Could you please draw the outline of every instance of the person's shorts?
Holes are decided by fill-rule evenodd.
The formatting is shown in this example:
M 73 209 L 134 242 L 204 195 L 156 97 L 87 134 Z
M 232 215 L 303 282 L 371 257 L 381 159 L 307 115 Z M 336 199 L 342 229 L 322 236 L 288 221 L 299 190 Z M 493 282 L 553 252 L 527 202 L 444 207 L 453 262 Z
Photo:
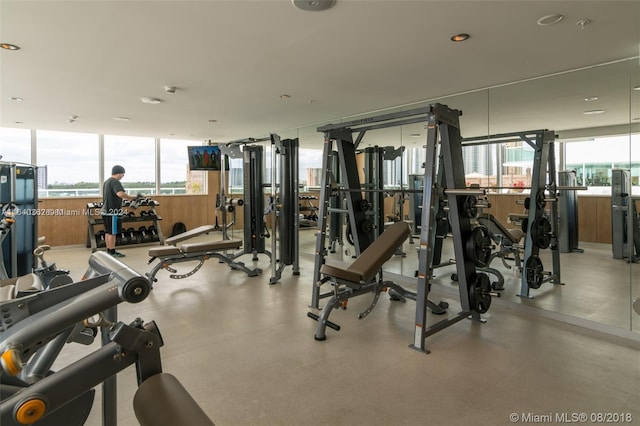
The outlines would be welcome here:
M 102 215 L 106 235 L 107 234 L 116 235 L 121 234 L 122 228 L 122 217 L 117 215 Z

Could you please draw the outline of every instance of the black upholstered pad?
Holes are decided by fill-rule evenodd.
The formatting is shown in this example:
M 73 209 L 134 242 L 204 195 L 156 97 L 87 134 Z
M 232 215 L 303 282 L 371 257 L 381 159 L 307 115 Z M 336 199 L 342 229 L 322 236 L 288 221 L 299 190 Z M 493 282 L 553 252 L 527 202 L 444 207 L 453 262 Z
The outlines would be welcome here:
M 163 247 L 158 247 L 152 248 L 148 251 L 148 255 L 151 257 L 160 257 L 176 255 L 182 253 L 179 248 L 172 246 L 165 246 Z
M 180 250 L 184 253 L 190 253 L 203 252 L 225 250 L 232 249 L 236 249 L 242 246 L 242 240 L 222 240 L 216 241 L 203 243 L 199 243 L 183 244 L 179 246 Z
M 482 213 L 478 215 L 478 222 L 486 227 L 489 231 L 492 236 L 498 234 L 502 235 L 509 240 L 511 244 L 517 244 L 524 235 L 523 231 L 516 229 L 508 229 L 503 226 L 493 215 L 486 213 Z
M 166 244 L 174 245 L 178 243 L 194 237 L 214 231 L 215 227 L 211 225 L 203 225 L 186 232 L 178 234 L 178 235 L 165 239 Z
M 385 262 L 390 258 L 407 238 L 411 232 L 410 227 L 406 222 L 400 222 L 395 223 L 389 227 L 353 262 L 345 268 L 334 265 L 328 265 L 324 264 L 320 269 L 320 273 L 347 281 L 354 282 L 367 282 L 371 280 L 380 269 Z
M 134 397 L 133 404 L 136 417 L 141 426 L 178 425 L 200 426 L 209 425 L 215 425 L 188 392 L 173 375 L 166 373 L 160 373 L 150 377 L 140 385 Z

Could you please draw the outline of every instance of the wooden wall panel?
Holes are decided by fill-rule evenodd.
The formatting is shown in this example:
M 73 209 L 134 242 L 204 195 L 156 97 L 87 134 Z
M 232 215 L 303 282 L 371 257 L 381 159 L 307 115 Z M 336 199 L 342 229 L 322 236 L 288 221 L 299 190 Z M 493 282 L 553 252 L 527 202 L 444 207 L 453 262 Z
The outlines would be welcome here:
M 597 232 L 597 242 L 611 244 L 612 242 L 612 233 L 611 210 L 611 204 L 610 197 L 597 197 L 597 222 L 596 226 Z
M 598 234 L 597 230 L 598 224 L 598 216 L 597 205 L 598 199 L 594 197 L 578 197 L 578 223 L 579 225 L 578 230 L 579 240 L 586 242 L 598 242 Z
M 87 235 L 86 203 L 100 201 L 94 197 L 90 198 L 41 199 L 39 205 L 39 211 L 52 213 L 38 216 L 38 235 L 46 236 L 48 245 L 56 246 L 85 244 Z M 156 210 L 163 219 L 161 224 L 164 235 L 169 236 L 174 223 L 179 221 L 184 222 L 189 230 L 201 225 L 216 223 L 216 215 L 221 225 L 221 212 L 217 212 L 215 207 L 216 195 L 219 191 L 219 172 L 209 172 L 209 195 L 181 195 L 175 196 L 163 195 L 152 197 L 161 204 Z M 579 241 L 611 244 L 611 219 L 610 196 L 578 196 L 579 222 Z M 525 199 L 525 194 L 492 194 L 488 197 L 492 207 L 487 211 L 495 216 L 508 228 L 513 226 L 507 222 L 508 213 L 522 213 L 524 206 L 516 204 L 517 200 Z M 243 210 L 240 206 L 236 213 L 234 230 L 243 229 Z M 385 198 L 385 216 L 393 211 L 393 197 Z M 315 191 L 303 194 L 319 196 Z M 409 211 L 408 203 L 405 203 L 405 214 Z M 232 221 L 232 215 L 228 214 L 228 221 Z M 233 198 L 242 198 L 239 194 Z M 317 199 L 312 203 L 317 206 Z

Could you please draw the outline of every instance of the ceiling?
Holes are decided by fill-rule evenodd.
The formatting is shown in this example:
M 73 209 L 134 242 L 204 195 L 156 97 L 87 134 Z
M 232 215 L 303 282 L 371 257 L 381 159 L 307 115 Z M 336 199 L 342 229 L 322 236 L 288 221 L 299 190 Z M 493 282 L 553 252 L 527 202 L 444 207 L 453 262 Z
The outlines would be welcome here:
M 222 142 L 245 137 L 256 137 L 308 125 L 313 131 L 317 125 L 353 115 L 619 60 L 638 56 L 640 47 L 640 1 L 378 1 L 338 0 L 333 8 L 320 12 L 301 11 L 288 0 L 252 1 L 243 0 L 223 1 L 14 1 L 0 0 L 0 42 L 19 45 L 20 51 L 0 51 L 0 126 L 181 139 L 209 139 Z M 534 117 L 543 109 L 556 117 L 566 117 L 546 128 L 571 129 L 590 125 L 568 118 L 566 102 L 590 95 L 571 88 L 574 84 L 598 89 L 621 83 L 628 100 L 628 80 L 622 82 L 595 67 L 581 78 L 553 78 L 555 98 L 539 97 L 541 80 L 501 89 L 505 99 L 501 112 L 509 123 Z M 562 14 L 564 19 L 553 26 L 539 26 L 535 21 L 549 14 Z M 528 112 L 511 117 L 508 101 L 527 104 Z M 612 113 L 593 126 L 622 124 Z M 466 42 L 452 43 L 450 36 L 463 32 L 472 35 Z M 466 100 L 487 104 L 487 95 L 466 96 Z M 141 97 L 159 98 L 160 104 L 143 104 Z M 592 22 L 582 30 L 575 22 L 588 18 Z M 465 110 L 465 101 L 456 106 L 454 96 L 448 106 Z M 164 86 L 175 86 L 176 93 L 166 93 Z M 112 117 L 129 117 L 131 121 L 116 121 Z M 622 103 L 629 121 L 628 101 Z M 68 116 L 78 116 L 71 124 Z

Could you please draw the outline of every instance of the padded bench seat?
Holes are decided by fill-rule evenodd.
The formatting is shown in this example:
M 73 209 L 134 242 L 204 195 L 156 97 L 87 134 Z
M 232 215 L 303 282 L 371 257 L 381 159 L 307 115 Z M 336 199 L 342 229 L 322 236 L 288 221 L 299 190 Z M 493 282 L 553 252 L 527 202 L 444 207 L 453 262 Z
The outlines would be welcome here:
M 165 243 L 171 245 L 175 245 L 178 243 L 194 237 L 214 231 L 215 227 L 211 225 L 204 225 L 193 229 L 166 239 L 165 238 Z
M 386 229 L 356 260 L 346 267 L 334 265 L 323 264 L 320 269 L 320 273 L 337 279 L 338 280 L 354 283 L 366 283 L 372 280 L 388 259 L 391 258 L 398 248 L 407 238 L 411 232 L 409 224 L 405 222 L 396 222 Z
M 242 246 L 242 240 L 221 240 L 223 241 L 218 241 L 197 243 L 183 244 L 178 247 L 172 246 L 166 247 L 159 247 L 151 248 L 148 253 L 150 257 L 161 257 L 172 256 L 189 253 L 194 253 L 232 249 L 236 249 Z
M 150 377 L 141 383 L 134 396 L 133 405 L 136 417 L 141 426 L 172 425 L 206 426 L 215 425 L 189 393 L 173 375 L 166 373 L 160 373 Z
M 161 269 L 165 269 L 172 273 L 169 278 L 178 279 L 186 278 L 197 272 L 205 261 L 212 258 L 216 258 L 220 261 L 226 263 L 234 270 L 240 270 L 245 272 L 249 276 L 257 276 L 263 271 L 258 268 L 250 269 L 241 262 L 234 261 L 235 255 L 228 256 L 226 251 L 239 249 L 243 243 L 241 240 L 222 240 L 191 243 L 186 242 L 178 245 L 178 243 L 192 237 L 197 236 L 214 231 L 214 227 L 209 225 L 205 225 L 167 239 L 165 242 L 173 245 L 151 248 L 148 252 L 150 258 L 147 263 L 150 264 L 156 260 L 160 260 L 146 275 L 151 281 L 156 282 L 155 276 Z M 169 266 L 176 263 L 197 261 L 198 265 L 191 271 L 187 273 L 176 273 L 178 272 Z

